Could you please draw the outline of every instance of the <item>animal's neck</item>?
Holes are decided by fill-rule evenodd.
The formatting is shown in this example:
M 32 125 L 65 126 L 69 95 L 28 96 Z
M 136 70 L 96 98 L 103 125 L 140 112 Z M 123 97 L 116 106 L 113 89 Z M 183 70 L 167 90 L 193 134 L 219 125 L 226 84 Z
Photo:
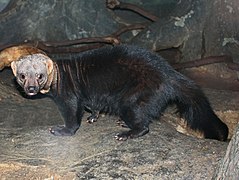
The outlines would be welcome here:
M 53 89 L 57 89 L 58 83 L 58 79 L 59 81 L 58 76 L 59 74 L 60 76 L 58 67 L 57 63 L 54 62 L 52 75 L 52 79 L 51 86 Z
M 49 92 L 50 90 L 50 88 L 57 89 L 57 83 L 58 77 L 57 79 L 58 75 L 58 67 L 56 63 L 54 63 L 52 72 L 48 75 L 48 79 L 44 87 L 40 92 L 43 94 L 45 94 Z

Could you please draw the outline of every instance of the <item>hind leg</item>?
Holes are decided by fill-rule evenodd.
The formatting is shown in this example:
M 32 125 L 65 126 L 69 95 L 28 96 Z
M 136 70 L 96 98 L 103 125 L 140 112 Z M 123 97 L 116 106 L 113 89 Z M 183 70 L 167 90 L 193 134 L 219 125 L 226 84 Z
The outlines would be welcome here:
M 117 134 L 115 137 L 118 140 L 123 141 L 121 140 L 126 140 L 130 138 L 136 138 L 144 135 L 148 133 L 149 131 L 149 119 L 146 117 L 143 109 L 138 107 L 138 108 L 131 109 L 128 105 L 128 107 L 124 107 L 122 108 L 120 113 L 120 117 L 130 129 L 129 131 L 122 132 Z

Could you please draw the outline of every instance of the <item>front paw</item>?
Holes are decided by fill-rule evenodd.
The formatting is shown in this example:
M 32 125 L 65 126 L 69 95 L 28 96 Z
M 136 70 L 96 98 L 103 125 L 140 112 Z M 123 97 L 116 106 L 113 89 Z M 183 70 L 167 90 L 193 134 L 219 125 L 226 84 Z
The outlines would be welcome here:
M 97 120 L 99 117 L 99 112 L 98 111 L 93 113 L 88 117 L 87 118 L 87 123 L 91 124 L 95 122 L 97 122 Z
M 53 127 L 49 129 L 50 133 L 51 133 L 56 136 L 70 136 L 74 135 L 77 129 L 70 129 L 63 126 L 55 126 L 57 127 Z
M 95 123 L 93 122 L 97 122 L 98 116 L 97 117 L 92 115 L 88 117 L 86 122 L 90 124 Z

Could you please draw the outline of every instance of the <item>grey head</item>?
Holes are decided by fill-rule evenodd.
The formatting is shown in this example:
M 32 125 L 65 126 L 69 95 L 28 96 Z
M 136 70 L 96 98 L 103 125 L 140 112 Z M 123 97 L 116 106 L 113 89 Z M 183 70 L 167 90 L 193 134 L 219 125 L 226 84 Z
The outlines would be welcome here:
M 28 55 L 20 58 L 18 61 L 14 61 L 11 63 L 11 67 L 14 75 L 16 78 L 17 82 L 23 89 L 26 94 L 30 96 L 36 95 L 38 93 L 42 91 L 44 92 L 44 89 L 49 80 L 49 76 L 52 72 L 53 68 L 53 63 L 51 59 L 45 55 L 41 54 L 31 54 L 33 55 Z

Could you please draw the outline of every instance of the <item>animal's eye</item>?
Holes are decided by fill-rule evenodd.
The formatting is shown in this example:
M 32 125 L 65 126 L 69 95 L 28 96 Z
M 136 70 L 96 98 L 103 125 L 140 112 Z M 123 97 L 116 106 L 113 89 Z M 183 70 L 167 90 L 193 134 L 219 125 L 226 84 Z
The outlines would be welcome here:
M 40 80 L 45 76 L 43 74 L 39 74 L 38 77 L 39 81 Z
M 26 78 L 25 74 L 21 73 L 20 75 L 20 79 L 23 80 L 25 80 L 25 76 Z

